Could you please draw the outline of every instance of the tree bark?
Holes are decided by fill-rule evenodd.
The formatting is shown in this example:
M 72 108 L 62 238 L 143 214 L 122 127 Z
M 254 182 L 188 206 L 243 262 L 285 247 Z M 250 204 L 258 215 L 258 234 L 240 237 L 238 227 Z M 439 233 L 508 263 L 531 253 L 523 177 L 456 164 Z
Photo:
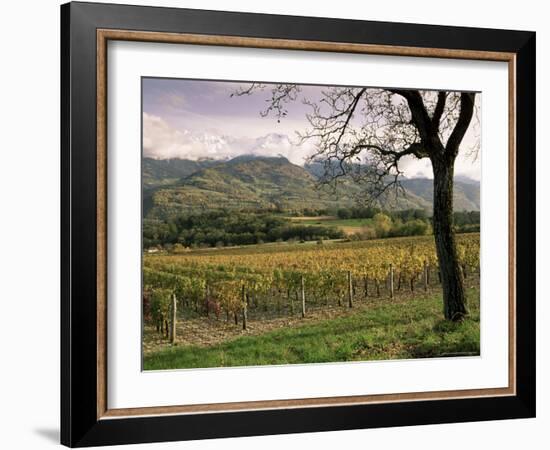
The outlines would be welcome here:
M 444 312 L 445 319 L 453 321 L 461 321 L 467 313 L 462 270 L 458 260 L 455 238 L 453 230 L 453 191 L 454 159 L 442 157 L 432 159 L 434 174 L 434 193 L 433 226 L 436 248 L 439 264 L 443 294 Z

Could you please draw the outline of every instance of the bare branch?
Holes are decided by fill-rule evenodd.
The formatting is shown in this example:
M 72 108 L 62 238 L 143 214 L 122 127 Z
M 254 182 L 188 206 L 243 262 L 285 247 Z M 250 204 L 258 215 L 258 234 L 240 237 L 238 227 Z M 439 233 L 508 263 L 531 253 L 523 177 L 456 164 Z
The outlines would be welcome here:
M 399 180 L 403 173 L 399 166 L 400 160 L 405 157 L 425 158 L 446 155 L 446 149 L 454 149 L 451 156 L 456 157 L 457 148 L 469 124 L 468 109 L 463 98 L 465 94 L 443 91 L 422 91 L 407 89 L 391 89 L 340 87 L 327 87 L 321 91 L 321 97 L 313 100 L 303 98 L 301 102 L 311 109 L 306 115 L 309 126 L 306 130 L 296 131 L 301 145 L 307 141 L 313 144 L 314 150 L 307 161 L 323 163 L 324 173 L 318 182 L 323 185 L 330 184 L 335 187 L 341 179 L 350 178 L 361 183 L 369 193 L 369 197 L 377 198 L 391 190 L 399 191 Z M 299 86 L 292 84 L 270 85 L 270 96 L 268 108 L 260 113 L 264 117 L 272 114 L 279 120 L 285 117 L 287 104 L 297 99 L 300 91 Z M 267 85 L 254 84 L 241 90 L 235 95 L 249 95 L 256 90 L 265 90 Z
M 474 111 L 475 93 L 469 93 L 463 92 L 460 96 L 460 113 L 456 124 L 447 142 L 445 153 L 450 157 L 455 158 L 458 153 L 460 144 L 470 124 Z
M 432 127 L 435 129 L 439 129 L 440 121 L 445 108 L 446 101 L 447 97 L 447 91 L 438 91 L 438 97 L 437 102 L 432 118 Z
M 301 90 L 300 86 L 295 84 L 275 84 L 271 89 L 271 98 L 267 100 L 268 104 L 267 108 L 259 113 L 262 117 L 266 117 L 272 113 L 276 116 L 278 121 L 287 115 L 288 111 L 286 105 L 291 102 L 296 100 Z M 250 95 L 256 91 L 263 91 L 267 88 L 267 84 L 257 83 L 252 83 L 246 88 L 241 87 L 230 95 L 232 96 L 241 96 Z
M 246 89 L 241 86 L 234 92 L 230 94 L 230 97 L 239 96 L 250 95 L 256 91 L 265 89 L 267 86 L 264 84 L 260 83 L 256 83 L 252 82 Z
M 416 126 L 423 141 L 428 141 L 430 132 L 432 129 L 432 124 L 422 98 L 418 90 L 410 90 L 390 89 L 390 91 L 403 97 L 407 100 L 412 116 L 413 121 Z
M 362 95 L 367 91 L 365 87 L 358 92 L 350 106 L 346 111 L 347 117 L 344 124 L 341 128 L 340 134 L 338 137 L 335 145 L 338 146 L 340 143 L 344 135 L 357 106 L 358 102 Z

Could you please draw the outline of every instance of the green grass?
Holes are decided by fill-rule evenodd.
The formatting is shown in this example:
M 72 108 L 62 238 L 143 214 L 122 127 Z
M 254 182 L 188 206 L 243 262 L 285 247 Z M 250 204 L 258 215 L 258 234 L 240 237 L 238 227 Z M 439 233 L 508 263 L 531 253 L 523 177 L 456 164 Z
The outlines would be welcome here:
M 354 219 L 322 218 L 318 219 L 312 218 L 311 219 L 295 220 L 295 222 L 300 224 L 307 225 L 318 225 L 340 227 L 355 227 L 359 228 L 372 225 L 373 222 L 372 219 Z
M 442 320 L 442 302 L 440 294 L 429 294 L 405 301 L 393 302 L 385 299 L 369 307 L 358 308 L 352 315 L 270 332 L 257 336 L 245 336 L 210 347 L 175 346 L 144 357 L 144 370 L 289 364 L 420 358 L 479 354 L 480 342 L 479 315 L 479 288 L 470 288 L 467 292 L 470 305 L 470 315 L 463 323 L 453 323 Z

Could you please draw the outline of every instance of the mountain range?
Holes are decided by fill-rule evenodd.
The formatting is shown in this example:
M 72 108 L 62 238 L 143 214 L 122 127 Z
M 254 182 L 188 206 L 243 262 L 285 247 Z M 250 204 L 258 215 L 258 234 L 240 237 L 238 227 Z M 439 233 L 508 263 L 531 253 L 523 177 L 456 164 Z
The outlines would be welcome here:
M 292 163 L 284 157 L 268 157 L 252 155 L 243 155 L 226 160 L 201 159 L 197 160 L 144 158 L 142 164 L 144 216 L 148 218 L 165 218 L 191 211 L 225 208 L 233 209 L 268 209 L 293 210 L 335 208 L 353 205 L 362 194 L 360 185 L 344 181 L 337 189 L 320 188 L 317 182 L 320 175 L 319 165 L 310 164 L 303 167 Z M 432 180 L 425 178 L 405 178 L 401 182 L 405 192 L 397 198 L 388 198 L 380 205 L 387 209 L 432 209 Z M 480 198 L 480 186 L 478 181 L 456 177 L 454 189 L 454 210 L 479 210 Z

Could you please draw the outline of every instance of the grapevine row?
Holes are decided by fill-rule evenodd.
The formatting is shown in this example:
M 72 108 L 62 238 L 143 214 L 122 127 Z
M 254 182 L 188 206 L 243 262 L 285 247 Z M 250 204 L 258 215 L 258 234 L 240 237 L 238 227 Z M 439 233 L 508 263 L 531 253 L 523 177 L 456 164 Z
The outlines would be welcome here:
M 306 298 L 309 306 L 323 306 L 333 302 L 350 306 L 357 297 L 380 296 L 381 287 L 392 297 L 395 290 L 403 289 L 406 284 L 413 291 L 419 280 L 427 288 L 431 278 L 437 277 L 438 271 L 435 249 L 431 238 L 376 241 L 352 246 L 331 246 L 272 251 L 259 251 L 255 248 L 248 251 L 199 252 L 170 256 L 147 256 L 144 261 L 143 277 L 145 318 L 156 323 L 158 330 L 168 334 L 169 319 L 177 301 L 181 312 L 187 310 L 189 314 L 213 314 L 219 318 L 224 312 L 227 321 L 231 318 L 237 323 L 240 317 L 245 328 L 249 312 L 253 309 L 265 312 L 274 307 L 279 313 L 283 310 L 292 315 L 301 310 L 303 317 L 306 312 Z M 458 236 L 457 248 L 461 265 L 465 276 L 479 268 L 479 234 Z

